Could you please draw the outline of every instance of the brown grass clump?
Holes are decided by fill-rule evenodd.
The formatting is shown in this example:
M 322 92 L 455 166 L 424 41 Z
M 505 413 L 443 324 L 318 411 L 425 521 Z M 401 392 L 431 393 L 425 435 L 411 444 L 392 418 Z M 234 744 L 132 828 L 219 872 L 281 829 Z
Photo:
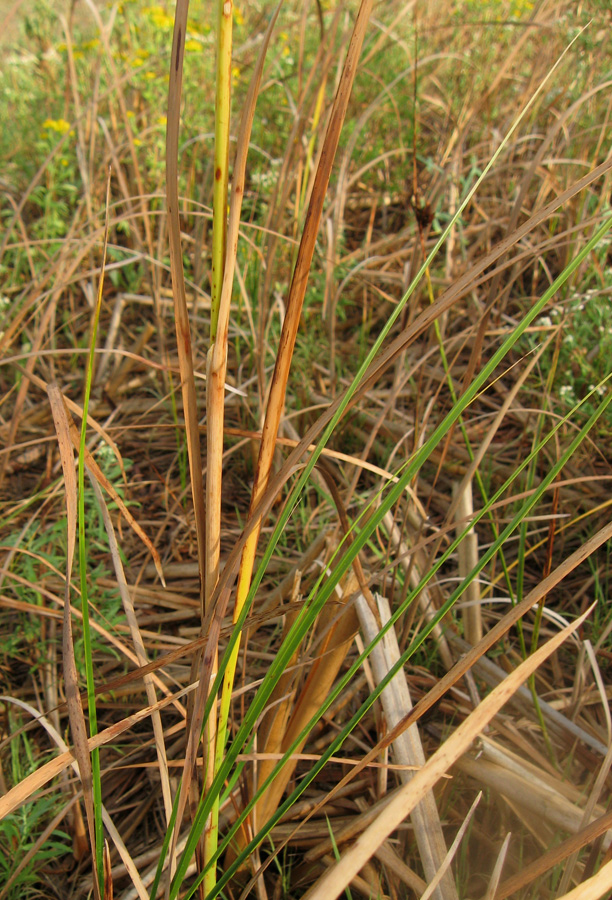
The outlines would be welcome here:
M 332 898 L 340 895 L 444 900 L 607 896 L 612 886 L 610 863 L 609 546 L 611 292 L 608 11 L 599 3 L 499 2 L 259 6 L 189 6 L 103 5 L 87 1 L 84 7 L 10 6 L 4 46 L 2 154 L 0 260 L 0 898 Z

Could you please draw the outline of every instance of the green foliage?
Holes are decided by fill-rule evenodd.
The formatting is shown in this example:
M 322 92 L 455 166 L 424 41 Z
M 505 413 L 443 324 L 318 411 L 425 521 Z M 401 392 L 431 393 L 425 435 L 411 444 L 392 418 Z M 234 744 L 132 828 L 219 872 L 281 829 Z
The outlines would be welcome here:
M 39 522 L 34 522 L 25 534 L 15 533 L 8 535 L 4 541 L 7 547 L 17 546 L 9 572 L 14 578 L 10 579 L 11 593 L 16 599 L 34 606 L 40 606 L 47 602 L 37 585 L 44 585 L 49 578 L 56 579 L 64 574 L 66 569 L 66 524 L 61 520 L 42 526 Z M 117 590 L 100 588 L 98 581 L 109 576 L 109 554 L 108 539 L 91 485 L 86 488 L 87 532 L 91 560 L 99 560 L 91 565 L 89 573 L 91 605 L 94 619 L 106 629 L 112 629 L 122 618 L 122 604 Z M 28 660 L 31 675 L 47 662 L 48 644 L 42 641 L 41 619 L 33 613 L 17 613 L 19 627 L 12 629 L 2 643 L 2 656 L 6 666 L 14 659 Z M 111 450 L 102 446 L 97 455 L 100 466 L 121 497 L 125 492 L 120 468 Z M 75 655 L 78 672 L 83 673 L 85 669 L 83 640 L 80 627 L 75 626 Z M 116 656 L 116 652 L 95 628 L 92 632 L 92 647 L 95 654 L 104 652 Z M 73 595 L 72 603 L 78 608 L 81 600 Z M 131 467 L 131 460 L 124 460 L 126 471 Z M 115 507 L 114 502 L 109 502 L 109 509 Z
M 552 377 L 553 398 L 555 411 L 561 415 L 583 400 L 579 416 L 586 417 L 592 413 L 601 397 L 609 390 L 607 383 L 610 372 L 609 360 L 612 354 L 612 308 L 608 300 L 608 289 L 602 290 L 593 287 L 573 294 L 565 302 L 553 305 L 549 312 L 537 321 L 538 333 L 530 336 L 528 343 L 534 349 L 542 337 L 553 331 L 553 340 L 541 362 L 541 378 L 548 383 Z M 608 434 L 612 420 L 609 414 L 601 425 Z
M 5 886 L 13 873 L 35 843 L 53 815 L 57 813 L 62 802 L 61 798 L 50 796 L 41 796 L 23 804 L 16 811 L 0 819 L 0 885 Z M 72 853 L 71 840 L 65 832 L 56 829 L 40 846 L 31 860 L 17 876 L 6 895 L 7 900 L 25 900 L 42 896 L 39 889 L 47 868 L 50 880 L 54 880 L 53 870 L 48 864 Z M 21 731 L 14 735 L 10 741 L 11 786 L 16 785 L 41 765 L 35 757 L 34 750 L 26 732 Z M 11 731 L 17 730 L 20 723 L 13 720 L 13 715 L 9 711 L 9 717 L 12 721 Z

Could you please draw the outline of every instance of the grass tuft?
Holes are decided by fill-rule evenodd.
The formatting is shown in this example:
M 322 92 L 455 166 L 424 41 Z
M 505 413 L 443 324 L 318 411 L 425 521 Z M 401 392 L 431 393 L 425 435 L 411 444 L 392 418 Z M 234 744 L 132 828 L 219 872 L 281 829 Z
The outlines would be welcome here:
M 6 7 L 2 44 L 0 180 L 0 898 L 234 898 L 431 897 L 435 900 L 608 896 L 610 889 L 609 749 L 612 731 L 608 700 L 611 426 L 609 293 L 612 289 L 609 14 L 606 5 L 495 0 L 403 4 L 259 4 L 88 0 L 62 12 L 46 0 Z

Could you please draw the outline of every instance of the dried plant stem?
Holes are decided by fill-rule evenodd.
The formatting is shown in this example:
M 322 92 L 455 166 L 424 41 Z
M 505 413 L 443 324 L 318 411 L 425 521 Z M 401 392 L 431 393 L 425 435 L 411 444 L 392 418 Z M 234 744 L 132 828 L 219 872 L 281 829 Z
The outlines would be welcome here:
M 414 809 L 411 816 L 425 874 L 429 882 L 433 882 L 446 857 L 446 846 L 434 795 L 430 790 Z M 381 694 L 381 699 L 388 728 L 392 730 L 413 706 L 404 670 L 402 668 Z M 408 766 L 423 766 L 426 760 L 416 722 L 393 742 L 395 762 Z M 380 684 L 400 656 L 395 630 L 390 628 L 379 643 L 373 648 L 370 658 L 374 676 Z M 360 593 L 356 600 L 357 613 L 365 639 L 369 644 L 375 640 L 379 632 L 379 626 L 365 598 Z M 445 898 L 457 898 L 457 891 L 450 873 L 446 873 L 432 895 L 438 900 Z M 388 601 L 376 594 L 378 609 L 383 625 L 390 620 L 391 612 Z M 408 782 L 415 774 L 407 769 L 400 772 L 401 781 Z
M 213 217 L 213 284 L 217 284 L 218 295 L 216 304 L 214 291 L 211 312 L 211 345 L 207 358 L 207 409 L 208 425 L 207 448 L 207 558 L 206 595 L 208 603 L 218 581 L 220 544 L 225 380 L 227 365 L 229 318 L 249 142 L 267 47 L 281 6 L 276 7 L 267 30 L 251 82 L 241 122 L 234 168 L 231 203 L 227 237 L 225 229 L 226 216 L 231 72 L 231 1 L 219 7 L 217 87 L 217 116 L 215 176 L 215 204 L 217 198 L 219 164 L 224 163 L 225 185 L 221 206 L 215 205 Z M 224 678 L 217 726 L 212 713 L 207 724 L 207 742 L 208 764 L 206 775 L 207 787 L 211 784 L 223 761 L 230 704 L 239 645 L 237 641 L 231 655 Z M 215 866 L 210 862 L 217 852 L 219 805 L 217 797 L 205 828 L 204 845 L 204 864 L 209 866 L 205 874 L 204 893 L 209 894 L 216 884 Z M 214 227 L 220 220 L 223 224 L 222 239 L 223 255 L 215 262 L 215 252 L 219 252 L 219 238 L 215 236 Z M 213 680 L 217 672 L 218 660 L 216 651 L 211 673 Z M 226 126 L 219 131 L 219 120 L 226 121 Z
M 188 10 L 188 0 L 177 0 L 168 94 L 167 131 L 166 138 L 166 194 L 174 307 L 177 337 L 182 396 L 184 406 L 188 453 L 195 517 L 201 585 L 202 607 L 204 607 L 205 537 L 205 511 L 196 396 L 190 325 L 186 297 L 182 259 L 178 189 L 178 143 L 184 47 Z
M 214 172 L 212 248 L 211 304 L 211 344 L 216 337 L 225 261 L 229 156 L 231 91 L 232 23 L 233 7 L 233 0 L 217 0 L 217 60 L 216 83 Z
M 103 258 L 98 287 L 97 300 L 92 321 L 88 364 L 86 374 L 82 421 L 78 459 L 78 542 L 83 631 L 90 736 L 97 734 L 97 716 L 95 696 L 95 678 L 93 668 L 93 653 L 89 620 L 87 542 L 86 538 L 85 491 L 84 483 L 87 418 L 94 368 L 94 356 L 104 283 L 106 254 L 108 239 L 108 215 L 110 196 L 111 172 L 109 167 L 106 190 L 106 203 Z M 103 860 L 104 837 L 102 823 L 102 799 L 99 751 L 95 749 L 91 754 L 92 795 L 95 826 L 95 839 L 93 846 L 98 887 L 101 895 L 105 892 Z M 77 696 L 78 709 L 71 719 L 73 725 L 82 719 L 80 701 Z M 76 680 L 76 669 L 73 646 L 70 655 L 72 674 Z M 65 610 L 65 622 L 70 623 L 69 605 L 66 601 Z M 79 727 L 80 735 L 85 736 L 84 728 Z M 64 647 L 68 644 L 69 632 L 64 641 Z
M 189 464 L 196 529 L 200 583 L 201 617 L 205 616 L 206 527 L 198 416 L 191 337 L 183 268 L 179 211 L 178 182 L 178 145 L 184 50 L 189 0 L 177 0 L 172 46 L 168 98 L 166 145 L 166 194 L 174 307 Z M 187 798 L 199 740 L 194 739 L 195 734 L 200 735 L 194 712 L 191 717 L 189 738 L 186 750 L 185 768 L 177 803 L 176 826 L 172 835 L 169 872 L 173 871 L 177 839 Z M 198 657 L 197 653 L 192 668 L 194 679 Z
M 483 632 L 482 616 L 480 599 L 480 588 L 478 580 L 474 579 L 467 585 L 463 601 L 465 605 L 462 614 L 465 635 L 468 642 L 474 646 L 481 640 Z M 458 549 L 459 577 L 466 580 L 469 574 L 475 567 L 478 561 L 478 538 L 474 528 L 470 528 L 464 535 L 463 539 Z M 468 482 L 460 493 L 455 489 L 457 504 L 456 511 L 457 531 L 460 535 L 473 516 L 473 502 L 472 483 Z

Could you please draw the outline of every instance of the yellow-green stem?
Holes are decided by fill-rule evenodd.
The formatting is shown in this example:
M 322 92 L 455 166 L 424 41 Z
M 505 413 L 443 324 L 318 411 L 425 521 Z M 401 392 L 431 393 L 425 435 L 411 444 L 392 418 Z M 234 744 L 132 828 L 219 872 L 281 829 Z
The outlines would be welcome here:
M 208 367 L 210 373 L 210 360 L 216 338 L 225 265 L 226 247 L 231 87 L 232 23 L 233 0 L 218 0 L 217 61 L 215 117 L 215 147 L 214 170 L 210 347 Z M 217 579 L 219 554 L 221 486 L 221 463 L 223 452 L 223 414 L 224 390 L 223 379 L 216 390 L 213 386 L 214 378 L 209 381 L 210 394 L 207 406 L 209 416 L 218 425 L 209 432 L 207 452 L 207 536 L 206 599 L 208 604 Z M 218 747 L 213 705 L 210 717 L 205 729 L 205 783 L 207 790 L 212 783 L 218 767 L 217 760 Z M 204 840 L 204 864 L 208 866 L 216 853 L 218 844 L 218 820 L 219 808 L 217 799 L 205 829 Z M 213 863 L 205 874 L 203 894 L 208 895 L 216 886 L 216 867 Z

